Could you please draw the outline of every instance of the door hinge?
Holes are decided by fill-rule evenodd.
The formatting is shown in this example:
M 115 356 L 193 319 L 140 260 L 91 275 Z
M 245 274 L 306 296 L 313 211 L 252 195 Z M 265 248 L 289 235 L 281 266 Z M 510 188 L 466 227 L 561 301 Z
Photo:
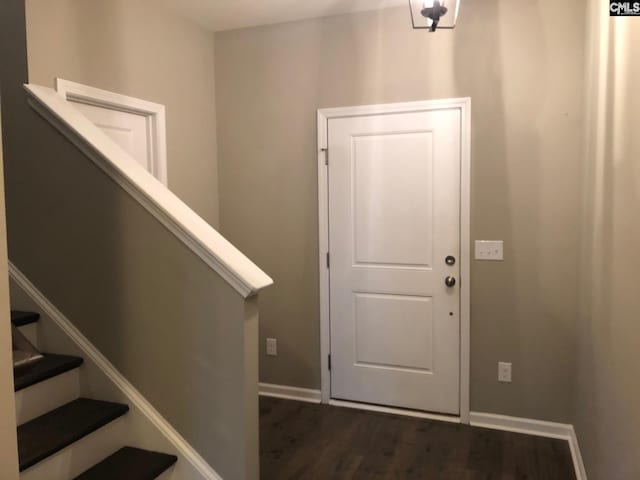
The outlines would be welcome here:
M 331 371 L 331 366 L 332 368 L 331 361 L 331 354 L 329 354 L 328 357 L 328 370 Z
M 321 148 L 321 151 L 325 153 L 325 165 L 327 165 L 328 167 L 329 161 L 328 148 Z
M 326 254 L 326 264 L 327 268 L 330 268 L 330 255 L 328 251 Z

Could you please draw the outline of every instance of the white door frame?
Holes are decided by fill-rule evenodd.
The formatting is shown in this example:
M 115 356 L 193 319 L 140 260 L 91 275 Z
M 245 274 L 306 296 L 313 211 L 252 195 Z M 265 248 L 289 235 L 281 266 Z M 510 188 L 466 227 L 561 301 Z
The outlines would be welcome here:
M 327 255 L 329 251 L 328 173 L 328 120 L 335 118 L 429 111 L 459 109 L 461 114 L 461 177 L 460 194 L 461 198 L 460 233 L 460 313 L 460 423 L 470 424 L 470 414 L 469 388 L 470 382 L 470 190 L 471 173 L 470 169 L 471 113 L 471 98 L 466 98 L 451 99 L 325 109 L 319 109 L 317 113 L 318 143 L 318 160 L 319 258 L 321 360 L 321 397 L 323 403 L 331 403 L 330 374 L 328 360 L 330 352 L 330 325 L 329 270 L 327 264 Z
M 165 106 L 160 104 L 100 89 L 56 77 L 56 90 L 65 100 L 136 114 L 145 117 L 150 135 L 148 140 L 151 154 L 152 175 L 167 186 L 168 182 L 167 173 L 166 121 Z

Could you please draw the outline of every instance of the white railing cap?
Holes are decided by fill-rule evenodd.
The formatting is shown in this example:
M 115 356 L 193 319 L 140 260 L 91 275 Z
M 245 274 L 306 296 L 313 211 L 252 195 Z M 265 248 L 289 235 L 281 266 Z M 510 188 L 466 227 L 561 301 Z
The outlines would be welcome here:
M 241 295 L 246 298 L 273 284 L 273 280 L 160 182 L 149 173 L 87 118 L 51 88 L 29 84 L 24 86 L 29 95 L 29 102 L 33 108 L 66 136 L 173 233 L 178 238 L 233 287 Z

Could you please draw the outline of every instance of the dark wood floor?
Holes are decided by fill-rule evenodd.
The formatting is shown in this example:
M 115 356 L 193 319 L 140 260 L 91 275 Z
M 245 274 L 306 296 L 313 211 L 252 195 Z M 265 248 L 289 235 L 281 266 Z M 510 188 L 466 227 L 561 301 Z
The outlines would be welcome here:
M 441 422 L 263 397 L 260 402 L 261 479 L 266 480 L 305 479 L 323 480 L 328 479 L 514 480 L 575 480 L 570 450 L 566 441 L 524 435 Z

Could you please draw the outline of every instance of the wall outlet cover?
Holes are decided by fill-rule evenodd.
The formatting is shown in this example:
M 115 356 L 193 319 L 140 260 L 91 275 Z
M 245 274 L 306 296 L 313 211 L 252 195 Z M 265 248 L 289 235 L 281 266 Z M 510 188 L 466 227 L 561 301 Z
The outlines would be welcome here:
M 498 362 L 498 381 L 501 382 L 510 383 L 512 380 L 512 364 L 507 362 Z
M 266 341 L 266 354 L 269 356 L 277 356 L 277 339 L 273 338 L 267 338 Z
M 502 261 L 504 258 L 504 241 L 500 240 L 475 240 L 475 260 L 496 261 Z

